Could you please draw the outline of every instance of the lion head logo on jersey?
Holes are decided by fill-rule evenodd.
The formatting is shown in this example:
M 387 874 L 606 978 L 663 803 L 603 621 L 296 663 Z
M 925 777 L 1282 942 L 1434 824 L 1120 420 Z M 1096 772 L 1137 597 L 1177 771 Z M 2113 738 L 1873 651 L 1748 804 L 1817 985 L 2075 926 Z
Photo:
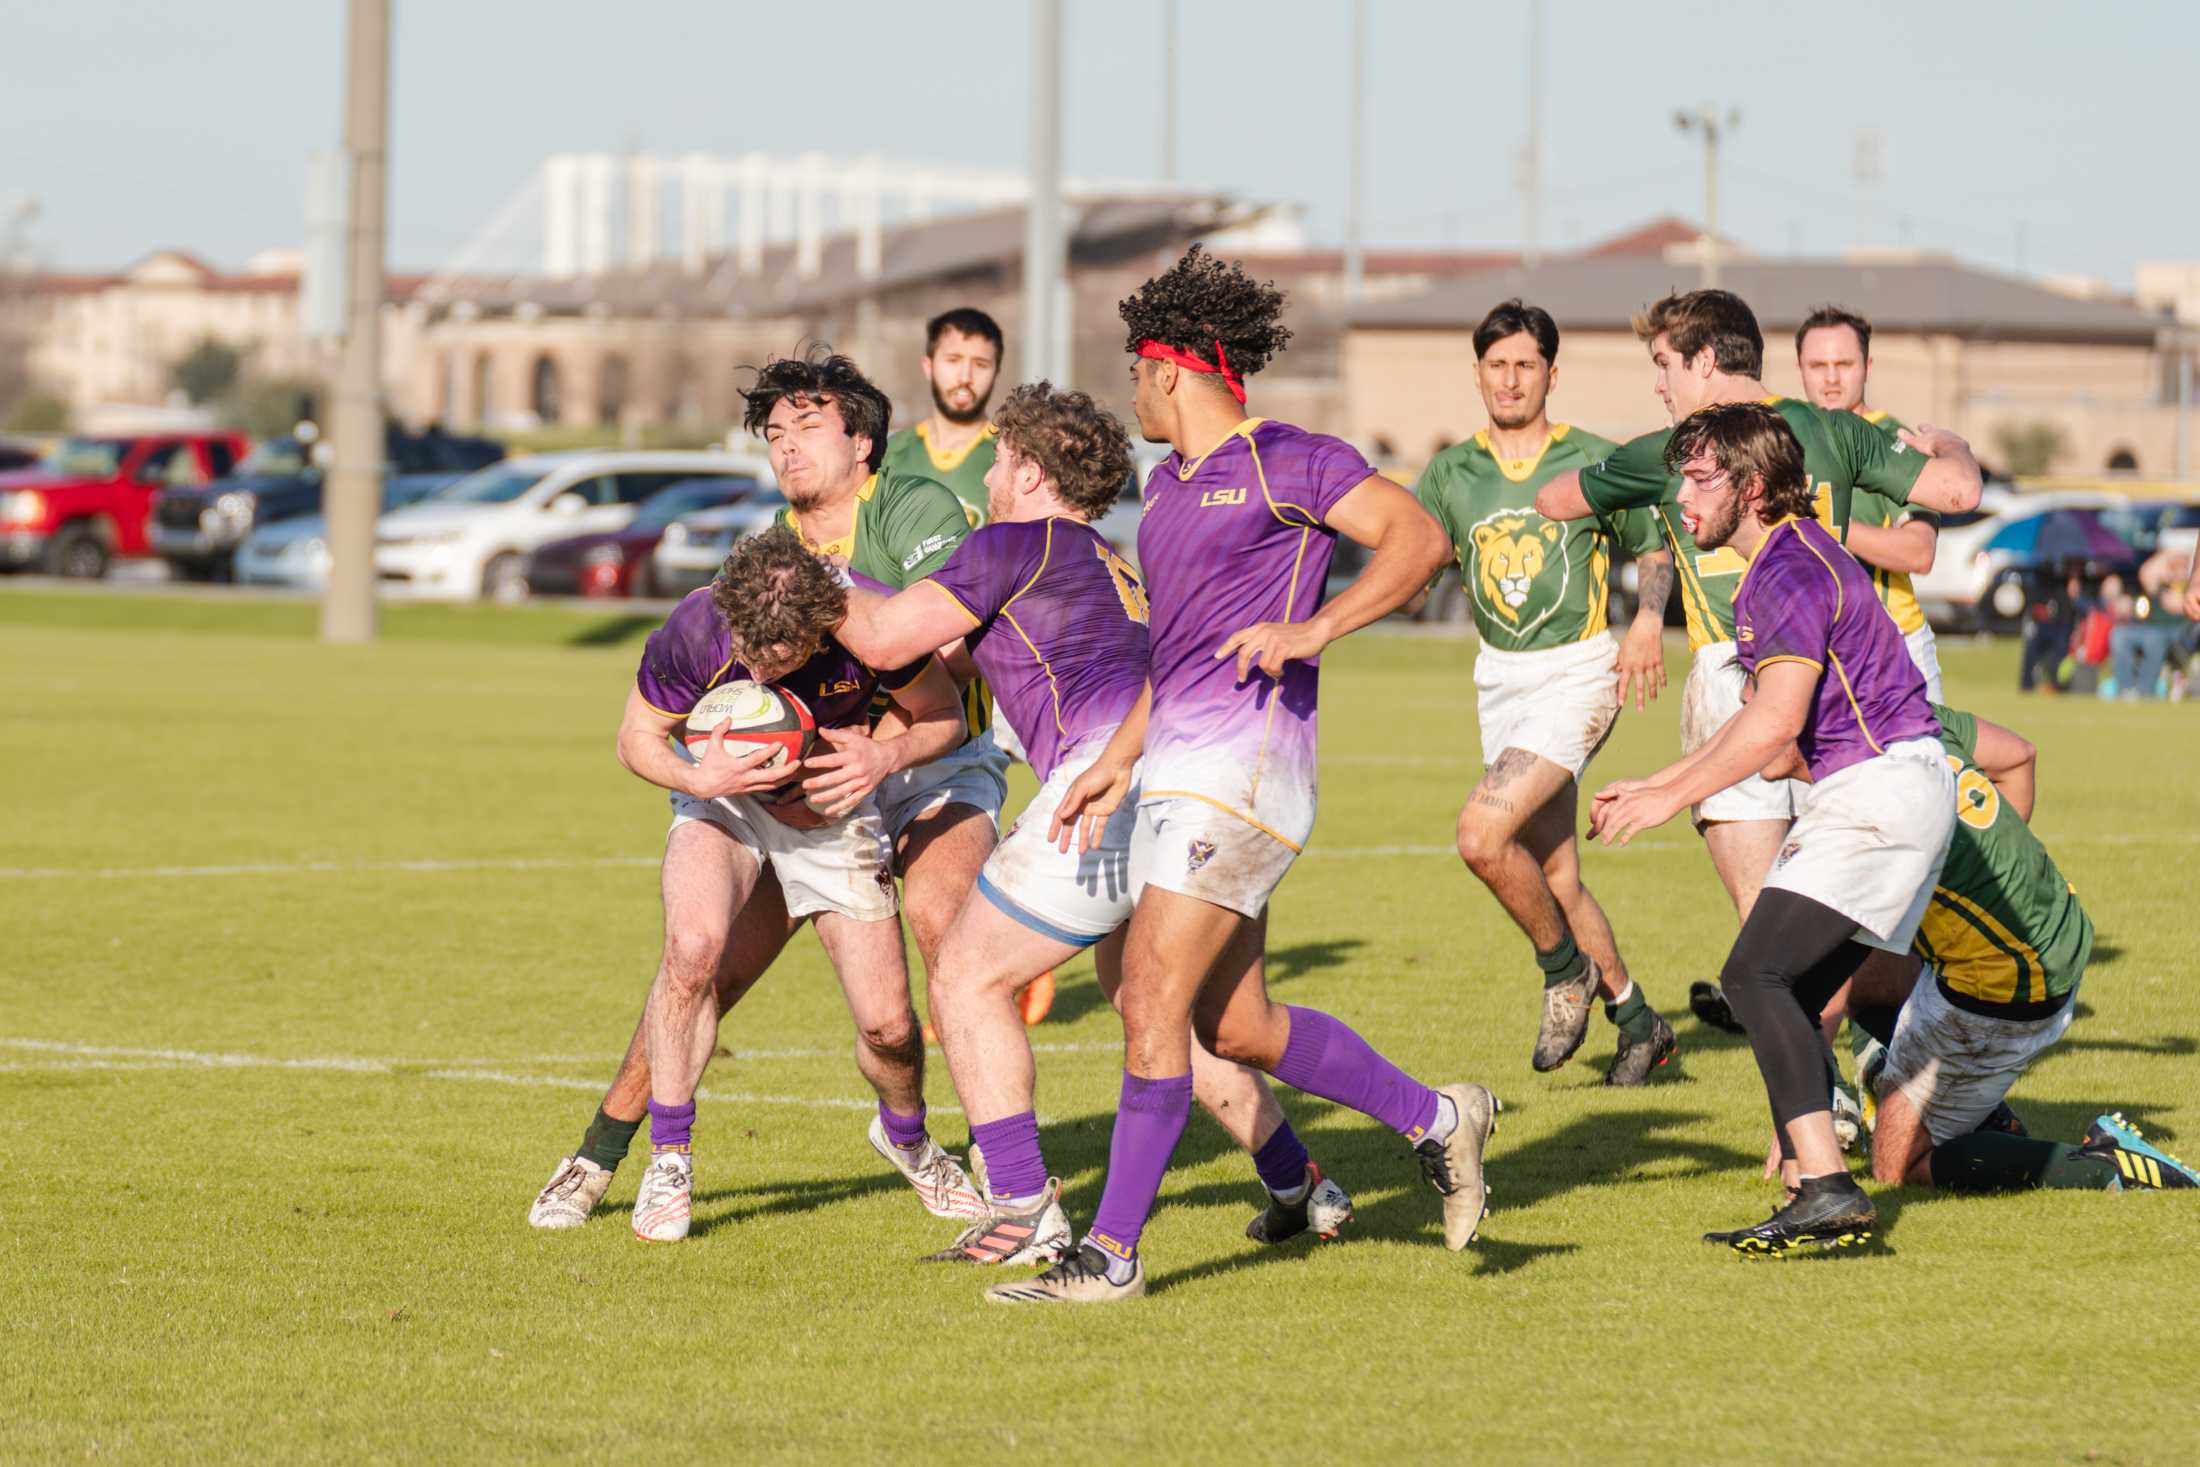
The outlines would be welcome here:
M 1548 619 L 1564 599 L 1571 568 L 1563 551 L 1564 527 L 1547 521 L 1531 528 L 1530 519 L 1514 511 L 1491 515 L 1471 528 L 1475 567 L 1473 589 L 1477 602 L 1488 615 L 1524 636 Z M 1545 575 L 1555 567 L 1555 576 Z

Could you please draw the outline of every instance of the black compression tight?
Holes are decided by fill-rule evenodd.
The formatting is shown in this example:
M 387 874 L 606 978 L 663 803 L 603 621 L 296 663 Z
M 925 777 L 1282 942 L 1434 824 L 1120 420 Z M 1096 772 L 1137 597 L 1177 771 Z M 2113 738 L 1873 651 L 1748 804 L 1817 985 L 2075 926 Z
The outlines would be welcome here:
M 1825 1005 L 1872 951 L 1854 940 L 1857 922 L 1820 903 L 1790 891 L 1770 887 L 1761 892 L 1721 974 L 1721 985 L 1735 1014 L 1746 1030 L 1768 1092 L 1773 1118 L 1784 1139 L 1786 1124 L 1801 1115 L 1829 1110 L 1827 1059 L 1818 1023 Z

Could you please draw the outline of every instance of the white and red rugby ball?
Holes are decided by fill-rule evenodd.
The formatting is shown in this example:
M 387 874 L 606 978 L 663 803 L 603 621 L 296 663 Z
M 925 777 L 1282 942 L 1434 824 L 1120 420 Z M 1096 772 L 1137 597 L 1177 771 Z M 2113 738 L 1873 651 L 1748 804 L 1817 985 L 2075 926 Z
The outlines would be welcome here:
M 816 742 L 816 724 L 812 713 L 795 694 L 777 686 L 740 679 L 709 690 L 688 714 L 683 740 L 690 753 L 700 760 L 720 723 L 727 724 L 725 739 L 729 754 L 744 754 L 758 746 L 774 750 L 764 767 L 776 767 L 806 757 Z

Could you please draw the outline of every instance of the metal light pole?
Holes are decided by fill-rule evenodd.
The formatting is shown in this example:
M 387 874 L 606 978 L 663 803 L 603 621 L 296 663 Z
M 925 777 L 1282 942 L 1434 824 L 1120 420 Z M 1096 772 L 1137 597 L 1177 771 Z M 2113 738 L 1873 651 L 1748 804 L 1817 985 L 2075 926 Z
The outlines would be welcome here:
M 1718 152 L 1724 135 L 1739 125 L 1739 110 L 1729 110 L 1722 118 L 1714 104 L 1706 102 L 1695 111 L 1677 110 L 1674 115 L 1675 126 L 1684 134 L 1701 136 L 1704 152 L 1704 215 L 1700 283 L 1706 289 L 1718 287 L 1720 276 L 1718 221 Z
M 1368 16 L 1367 0 L 1354 0 L 1352 14 L 1348 181 L 1345 227 L 1344 290 L 1348 303 L 1362 299 L 1364 279 L 1363 229 L 1366 117 L 1366 93 L 1365 80 Z
M 327 480 L 326 513 L 331 560 L 321 619 L 321 639 L 333 643 L 371 642 L 376 631 L 374 535 L 381 507 L 383 454 L 380 313 L 384 290 L 387 113 L 390 0 L 350 0 L 346 70 L 346 149 L 350 163 L 347 321 L 330 420 L 334 461 Z
M 1061 191 L 1061 0 L 1031 0 L 1032 44 L 1030 69 L 1029 178 L 1024 255 L 1024 376 L 1028 381 L 1051 376 L 1060 387 L 1066 374 L 1060 343 L 1059 296 L 1064 274 L 1064 238 Z

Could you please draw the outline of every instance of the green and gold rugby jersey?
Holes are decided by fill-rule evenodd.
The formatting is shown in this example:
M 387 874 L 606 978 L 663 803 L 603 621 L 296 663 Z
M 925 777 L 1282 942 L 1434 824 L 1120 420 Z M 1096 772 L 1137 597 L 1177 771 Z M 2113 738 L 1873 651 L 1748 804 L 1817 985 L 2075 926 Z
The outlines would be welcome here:
M 1928 623 L 1913 590 L 1910 573 L 1890 571 L 1865 563 L 1880 598 L 1901 631 L 1908 635 L 1924 628 Z M 1889 496 L 1860 485 L 1852 498 L 1851 522 L 1889 528 L 1908 520 L 1919 520 L 1938 525 L 1938 516 L 1927 510 L 1911 508 Z M 1903 425 L 1890 414 L 1880 410 L 1867 410 L 1857 414 L 1892 439 Z
M 1974 763 L 1978 723 L 1972 714 L 1934 705 L 1944 749 L 1956 780 L 1957 819 L 1944 865 L 1914 942 L 1914 950 L 1931 965 L 1949 1003 L 1973 1013 L 2014 1020 L 2044 1018 L 2068 1002 L 2089 960 L 2094 930 L 2073 889 L 2024 820 Z
M 941 454 L 932 449 L 928 419 L 889 437 L 882 467 L 901 473 L 931 479 L 949 488 L 963 504 L 968 525 L 973 529 L 987 519 L 988 495 L 983 480 L 996 458 L 995 430 L 990 423 L 983 425 L 976 437 L 955 454 Z
M 1663 456 L 1671 428 L 1635 438 L 1581 473 L 1581 488 L 1590 508 L 1609 515 L 1638 507 L 1652 511 L 1673 552 L 1691 648 L 1734 639 L 1733 594 L 1748 563 L 1730 546 L 1702 552 L 1683 527 L 1677 498 L 1681 479 L 1666 472 Z M 1840 538 L 1845 538 L 1856 490 L 1867 487 L 1902 505 L 1928 459 L 1854 414 L 1827 410 L 1795 398 L 1770 397 L 1760 400 L 1776 409 L 1802 442 L 1806 471 L 1814 482 L 1819 518 Z
M 1610 441 L 1563 424 L 1553 426 L 1541 447 L 1527 459 L 1499 457 L 1486 430 L 1437 454 L 1421 475 L 1414 493 L 1448 533 L 1484 645 L 1503 651 L 1533 651 L 1579 642 L 1601 635 L 1607 628 L 1608 577 L 1614 541 L 1635 555 L 1661 547 L 1661 534 L 1649 510 L 1633 510 L 1568 522 L 1550 521 L 1532 509 L 1537 489 L 1554 475 L 1601 461 L 1618 446 Z
M 883 465 L 858 490 L 850 534 L 830 542 L 813 542 L 805 536 L 790 507 L 780 511 L 777 522 L 788 527 L 816 554 L 845 562 L 851 571 L 898 590 L 908 588 L 940 568 L 968 534 L 971 525 L 957 496 L 936 480 Z M 974 679 L 964 691 L 965 720 L 972 737 L 990 726 L 991 696 L 982 679 Z

